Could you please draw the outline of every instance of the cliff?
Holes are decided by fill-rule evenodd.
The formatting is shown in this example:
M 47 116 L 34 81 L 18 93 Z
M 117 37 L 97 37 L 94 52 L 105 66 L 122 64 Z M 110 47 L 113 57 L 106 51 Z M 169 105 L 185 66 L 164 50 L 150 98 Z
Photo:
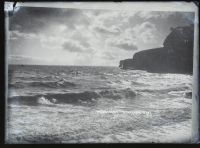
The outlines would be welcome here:
M 145 50 L 135 53 L 132 59 L 121 60 L 120 63 L 119 67 L 123 69 L 132 69 L 145 70 L 149 72 L 162 73 L 177 73 L 188 74 L 192 74 L 193 66 L 193 44 L 194 36 L 193 38 L 194 30 L 194 26 L 192 25 L 190 26 L 181 27 L 173 28 L 171 29 L 171 33 L 167 36 L 163 43 L 164 47 Z

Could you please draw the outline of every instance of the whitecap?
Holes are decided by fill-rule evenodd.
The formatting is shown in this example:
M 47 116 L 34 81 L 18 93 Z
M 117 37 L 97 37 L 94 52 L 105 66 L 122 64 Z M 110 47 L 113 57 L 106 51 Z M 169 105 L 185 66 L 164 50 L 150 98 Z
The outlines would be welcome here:
M 44 97 L 43 96 L 38 99 L 38 103 L 41 104 L 52 105 L 53 103 Z

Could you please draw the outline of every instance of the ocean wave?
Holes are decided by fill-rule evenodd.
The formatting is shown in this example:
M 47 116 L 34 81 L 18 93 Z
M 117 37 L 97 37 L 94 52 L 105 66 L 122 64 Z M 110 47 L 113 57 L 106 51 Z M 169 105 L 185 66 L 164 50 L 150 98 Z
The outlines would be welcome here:
M 35 75 L 21 76 L 15 76 L 15 78 L 20 80 L 23 81 L 29 80 L 36 81 L 41 81 L 48 80 L 46 81 L 51 80 L 57 76 L 51 75 L 47 75 L 47 76 L 43 74 L 44 75 L 40 74 L 37 74 L 39 75 Z
M 191 90 L 186 90 L 182 91 L 171 91 L 167 93 L 170 95 L 171 95 L 179 97 L 184 95 L 185 98 L 191 99 L 192 98 L 192 94 Z
M 33 105 L 44 104 L 48 105 L 57 104 L 87 104 L 87 102 L 90 106 L 93 102 L 94 104 L 98 99 L 102 98 L 115 99 L 131 99 L 135 98 L 137 94 L 132 90 L 128 88 L 127 89 L 117 90 L 103 90 L 98 92 L 92 91 L 87 91 L 76 93 L 65 93 L 49 94 L 30 96 L 14 96 L 9 98 L 8 101 L 11 103 L 19 103 L 27 105 Z
M 75 104 L 83 102 L 81 101 L 86 101 L 93 102 L 95 98 L 97 98 L 100 96 L 96 93 L 94 92 L 84 91 L 86 92 L 77 93 L 73 93 L 55 94 L 47 94 L 43 95 L 27 96 L 17 96 L 11 97 L 7 100 L 11 103 L 20 103 L 26 105 L 33 105 L 44 104 L 48 105 L 57 104 L 66 104 L 64 103 Z
M 167 93 L 174 92 L 172 93 L 180 91 L 190 90 L 190 87 L 186 86 L 181 86 L 177 87 L 179 86 L 175 87 L 168 88 L 158 89 L 151 88 L 147 89 L 149 88 L 145 89 L 147 88 L 143 89 L 139 89 L 136 91 L 141 92 L 156 93 Z
M 191 119 L 191 108 L 187 107 L 188 108 L 176 109 L 168 109 L 164 110 L 159 113 L 161 118 L 166 121 L 169 122 L 176 122 L 174 123 L 180 122 L 187 121 L 185 120 Z
M 60 81 L 40 81 L 24 82 L 19 82 L 11 83 L 10 82 L 9 87 L 19 88 L 23 88 L 28 86 L 31 87 L 40 87 L 55 88 L 63 88 L 70 87 L 74 87 L 77 85 L 72 82 L 70 82 L 62 80 Z
M 16 82 L 14 83 L 9 83 L 8 86 L 10 88 L 17 88 L 15 89 L 20 88 L 24 88 L 25 86 L 25 84 L 20 82 Z
M 115 90 L 104 90 L 98 93 L 102 96 L 102 97 L 116 99 L 120 99 L 125 98 L 130 99 L 136 97 L 136 95 L 137 95 L 135 91 L 134 91 L 129 88 L 125 89 L 117 90 L 113 89 Z

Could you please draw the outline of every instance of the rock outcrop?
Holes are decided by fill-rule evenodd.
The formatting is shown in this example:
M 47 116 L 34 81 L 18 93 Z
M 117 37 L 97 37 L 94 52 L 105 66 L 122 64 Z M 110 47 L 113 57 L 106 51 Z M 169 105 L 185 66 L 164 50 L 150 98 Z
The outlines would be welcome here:
M 130 69 L 145 70 L 149 72 L 162 73 L 177 73 L 188 74 L 192 74 L 193 68 L 193 50 L 194 30 L 194 26 L 192 25 L 190 26 L 181 27 L 173 28 L 171 29 L 171 33 L 169 34 L 163 43 L 164 47 L 157 48 L 145 50 L 135 53 L 132 59 L 128 59 L 122 60 L 121 59 L 119 67 L 123 69 Z

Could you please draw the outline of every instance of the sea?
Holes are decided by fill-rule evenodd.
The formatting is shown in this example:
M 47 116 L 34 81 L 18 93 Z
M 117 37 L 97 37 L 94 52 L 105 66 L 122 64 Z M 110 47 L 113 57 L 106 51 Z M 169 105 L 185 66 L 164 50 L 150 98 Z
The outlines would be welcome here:
M 19 144 L 34 143 L 128 143 L 186 143 L 190 142 L 191 134 L 192 82 L 192 75 L 178 74 L 169 74 L 151 73 L 139 70 L 123 70 L 117 67 L 89 66 L 57 66 L 23 65 L 9 65 L 8 74 L 8 93 L 6 109 L 6 143 L 15 143 Z

